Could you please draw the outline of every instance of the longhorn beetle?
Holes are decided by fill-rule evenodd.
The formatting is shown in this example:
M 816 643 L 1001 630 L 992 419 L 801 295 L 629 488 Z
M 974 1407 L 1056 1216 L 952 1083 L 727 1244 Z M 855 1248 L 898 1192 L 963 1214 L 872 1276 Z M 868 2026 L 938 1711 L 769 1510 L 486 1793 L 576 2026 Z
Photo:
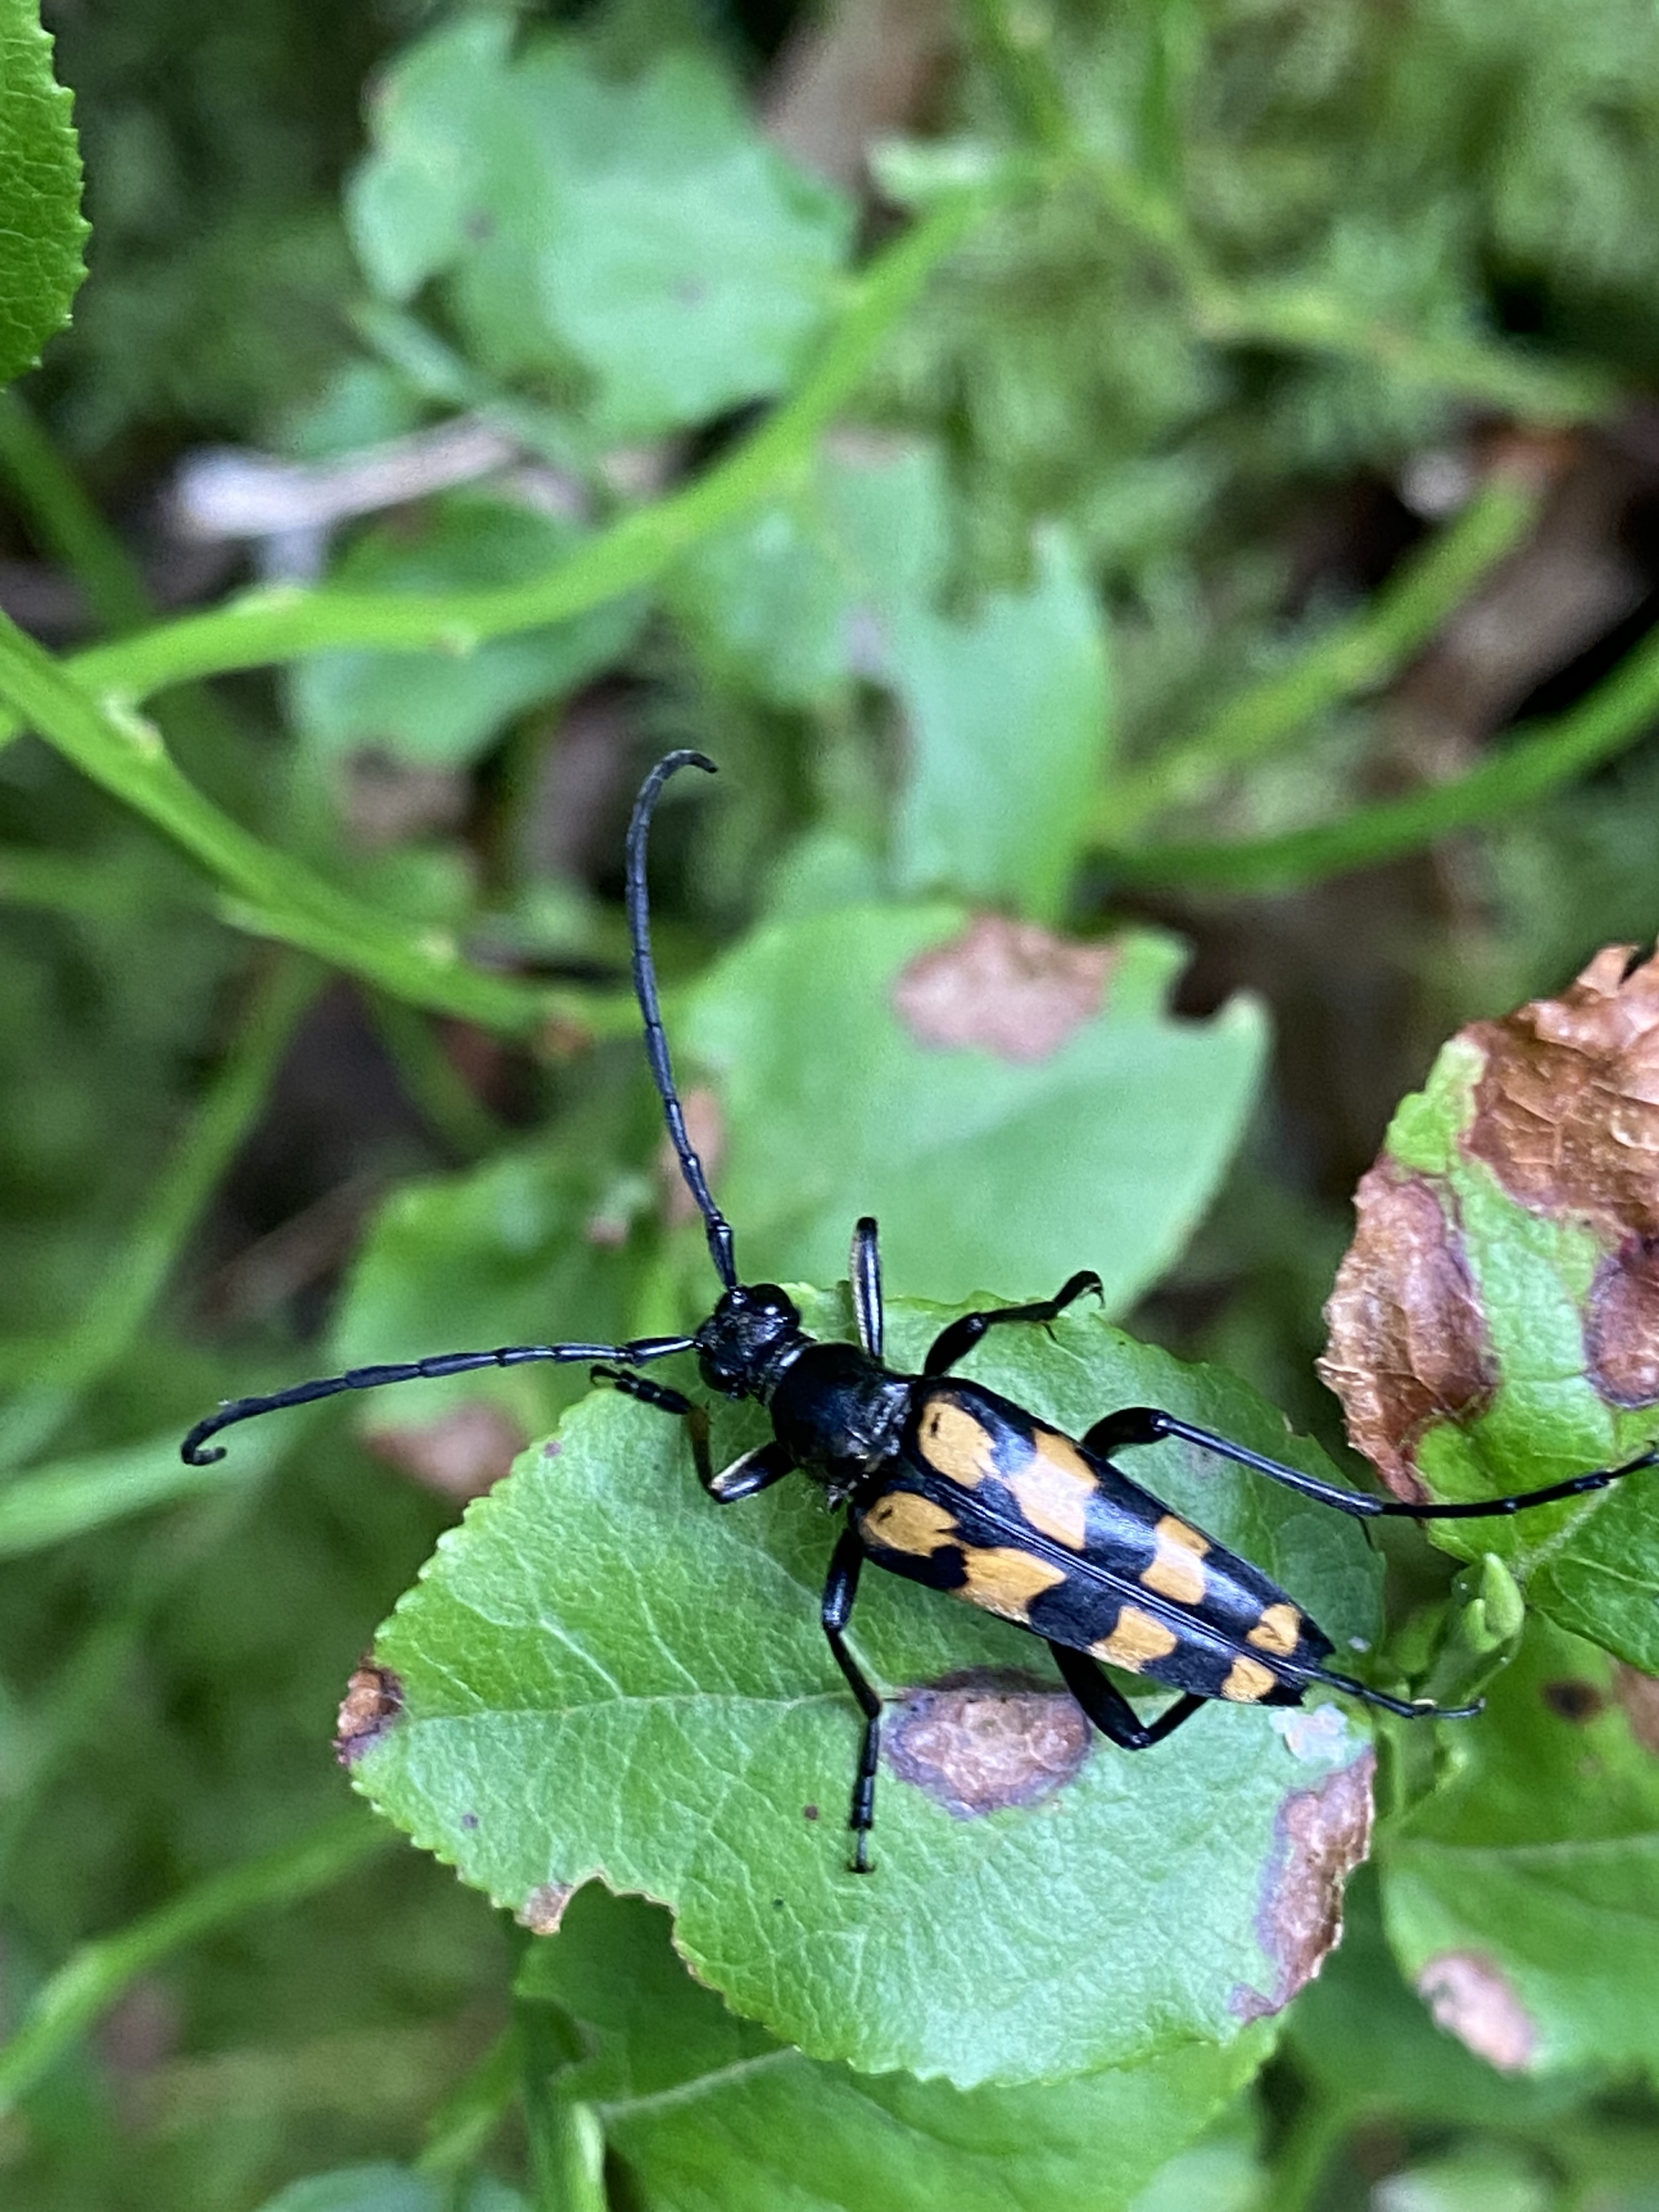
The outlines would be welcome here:
M 1052 1297 L 959 1316 L 939 1333 L 915 1375 L 886 1365 L 877 1222 L 864 1217 L 854 1229 L 849 1275 L 857 1343 L 815 1340 L 783 1288 L 739 1279 L 732 1235 L 688 1134 L 661 1019 L 649 929 L 646 859 L 649 828 L 663 786 L 683 766 L 715 772 L 707 757 L 681 749 L 653 767 L 635 804 L 627 840 L 626 903 L 646 1051 L 681 1172 L 702 1216 L 722 1295 L 692 1335 L 514 1346 L 364 1368 L 230 1402 L 192 1429 L 181 1447 L 185 1462 L 201 1467 L 224 1455 L 206 1440 L 234 1422 L 343 1392 L 530 1362 L 592 1363 L 592 1379 L 684 1420 L 701 1486 L 720 1505 L 750 1498 L 797 1469 L 821 1485 L 831 1509 L 848 1509 L 829 1565 L 820 1615 L 831 1652 L 865 1718 L 850 1811 L 854 1871 L 867 1872 L 883 1703 L 845 1640 L 865 1560 L 1012 1620 L 1046 1641 L 1066 1686 L 1096 1728 L 1125 1751 L 1143 1751 L 1169 1737 L 1207 1700 L 1296 1706 L 1314 1686 L 1328 1687 L 1402 1717 L 1468 1718 L 1480 1709 L 1401 1701 L 1326 1667 L 1332 1641 L 1266 1576 L 1127 1478 L 1113 1462 L 1122 1451 L 1174 1437 L 1355 1517 L 1463 1520 L 1499 1516 L 1596 1491 L 1659 1460 L 1659 1445 L 1624 1464 L 1486 1502 L 1419 1504 L 1344 1491 L 1152 1407 L 1117 1409 L 1073 1440 L 1009 1400 L 951 1372 L 994 1327 L 1050 1322 L 1101 1280 L 1080 1270 Z M 710 1459 L 707 1410 L 637 1369 L 679 1353 L 696 1352 L 704 1384 L 730 1399 L 754 1398 L 770 1413 L 773 1437 L 718 1472 Z M 1102 1662 L 1178 1693 L 1153 1719 L 1145 1722 L 1103 1672 Z

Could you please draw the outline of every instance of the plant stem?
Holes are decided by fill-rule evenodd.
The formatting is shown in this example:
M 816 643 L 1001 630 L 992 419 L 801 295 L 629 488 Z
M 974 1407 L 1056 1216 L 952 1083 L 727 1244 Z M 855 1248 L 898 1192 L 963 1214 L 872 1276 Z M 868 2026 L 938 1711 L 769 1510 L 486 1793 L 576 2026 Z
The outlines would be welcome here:
M 209 1878 L 119 1932 L 83 1944 L 35 1992 L 15 2033 L 0 2051 L 0 2115 L 10 2110 L 31 2091 L 133 1982 L 175 1951 L 257 1910 L 264 1912 L 301 1900 L 330 1885 L 398 1839 L 393 1831 L 359 1809 L 322 1823 L 295 1840 Z
M 1633 744 L 1659 719 L 1659 632 L 1637 647 L 1588 699 L 1560 716 L 1523 729 L 1480 766 L 1454 781 L 1358 808 L 1336 822 L 1260 839 L 1108 848 L 1103 857 L 1121 880 L 1236 891 L 1284 890 L 1414 852 L 1447 834 L 1491 822 L 1556 790 Z
M 1339 702 L 1384 680 L 1433 636 L 1479 581 L 1526 534 L 1541 504 L 1541 487 L 1516 474 L 1498 471 L 1484 483 L 1454 523 L 1407 562 L 1371 604 L 1335 627 L 1283 669 L 1236 696 L 1198 730 L 1124 775 L 1104 794 L 1098 813 L 1097 833 L 1115 843 L 1131 837 L 1142 822 L 1175 806 L 1200 801 L 1235 770 L 1276 750 Z
M 78 581 L 96 627 L 113 635 L 139 628 L 154 619 L 155 610 L 135 561 L 82 488 L 24 398 L 14 389 L 0 392 L 0 475 L 43 550 L 62 563 Z
M 414 930 L 340 890 L 287 854 L 264 843 L 216 806 L 182 775 L 152 725 L 86 690 L 76 678 L 0 613 L 0 695 L 51 744 L 90 778 L 176 841 L 231 893 L 220 911 L 234 925 L 309 951 L 414 1003 L 469 1018 L 484 1026 L 520 1033 L 561 1010 L 578 1022 L 591 1022 L 594 1009 L 586 995 L 534 988 L 471 968 L 447 932 Z
M 570 618 L 655 581 L 694 544 L 749 512 L 808 460 L 822 433 L 863 380 L 880 345 L 939 263 L 1007 186 L 964 191 L 942 203 L 874 260 L 857 281 L 848 306 L 800 389 L 728 459 L 672 496 L 623 516 L 550 570 L 513 585 L 441 593 L 265 590 L 76 656 L 68 665 L 82 684 L 132 701 L 197 677 L 270 664 L 332 646 L 464 652 L 485 639 Z M 524 992 L 495 998 L 495 1014 L 410 991 L 407 978 L 397 994 L 505 1027 L 523 1026 L 523 1006 L 547 1012 L 547 1001 Z M 0 670 L 0 686 L 16 718 L 0 726 L 0 744 L 34 715 Z
M 292 1036 L 320 980 L 312 967 L 284 956 L 272 964 L 254 993 L 246 1018 L 180 1145 L 148 1193 L 143 1206 L 97 1288 L 39 1376 L 0 1413 L 0 1466 L 38 1451 L 78 1400 L 120 1357 L 172 1274 L 191 1229 L 253 1121 Z

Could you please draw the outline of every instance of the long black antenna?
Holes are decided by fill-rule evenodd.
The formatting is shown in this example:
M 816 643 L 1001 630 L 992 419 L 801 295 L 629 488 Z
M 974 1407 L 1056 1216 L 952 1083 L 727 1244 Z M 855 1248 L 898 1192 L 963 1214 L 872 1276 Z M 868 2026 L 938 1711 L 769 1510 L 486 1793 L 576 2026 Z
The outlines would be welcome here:
M 696 750 L 682 749 L 665 756 L 651 770 L 635 800 L 627 838 L 626 902 L 632 948 L 633 977 L 643 1021 L 645 1046 L 653 1076 L 663 1103 L 670 1137 L 685 1182 L 705 1221 L 711 1259 L 725 1288 L 731 1289 L 738 1284 L 732 1228 L 714 1201 L 699 1156 L 691 1144 L 673 1076 L 666 1036 L 661 1019 L 650 935 L 646 862 L 648 833 L 661 790 L 671 776 L 688 764 L 714 775 L 717 765 Z
M 222 1447 L 204 1449 L 207 1439 L 229 1425 L 276 1410 L 311 1402 L 346 1391 L 371 1389 L 420 1379 L 433 1379 L 494 1367 L 504 1368 L 534 1363 L 615 1362 L 634 1366 L 696 1348 L 694 1338 L 682 1337 L 641 1339 L 620 1345 L 576 1342 L 515 1346 L 441 1355 L 410 1363 L 364 1367 L 329 1377 L 311 1379 L 273 1394 L 228 1401 L 191 1430 L 179 1449 L 186 1465 L 210 1466 L 226 1456 Z

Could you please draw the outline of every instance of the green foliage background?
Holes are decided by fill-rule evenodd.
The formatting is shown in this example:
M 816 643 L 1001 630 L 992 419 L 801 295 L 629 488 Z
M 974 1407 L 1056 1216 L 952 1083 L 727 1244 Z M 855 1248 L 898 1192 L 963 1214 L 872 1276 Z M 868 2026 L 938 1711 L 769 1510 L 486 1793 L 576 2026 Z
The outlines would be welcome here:
M 827 1531 L 799 1486 L 721 1517 L 698 1496 L 672 1428 L 565 1373 L 528 1368 L 238 1430 L 222 1466 L 184 1468 L 176 1439 L 215 1401 L 360 1360 L 684 1327 L 710 1297 L 702 1237 L 665 1206 L 618 902 L 621 826 L 643 764 L 672 744 L 712 750 L 722 777 L 665 805 L 653 858 L 659 946 L 676 1050 L 718 1118 L 717 1175 L 746 1271 L 817 1285 L 810 1316 L 831 1328 L 852 1220 L 879 1214 L 901 1358 L 971 1299 L 1036 1297 L 1093 1265 L 1109 1310 L 992 1341 L 974 1370 L 1075 1430 L 1114 1403 L 1156 1400 L 1316 1468 L 1343 1448 L 1310 1367 L 1351 1186 L 1450 1029 L 1559 984 L 1599 942 L 1652 936 L 1658 665 L 1651 366 L 1659 334 L 1659 28 L 1637 0 L 1176 0 L 804 11 L 617 0 L 578 11 L 133 3 L 49 17 L 0 3 L 0 2196 L 44 2212 L 511 2212 L 511 2207 L 1430 2208 L 1637 2212 L 1658 2193 L 1659 1782 L 1647 1689 L 1659 1523 L 1635 1486 L 1582 1521 L 1519 1529 L 1498 1560 L 1455 1566 L 1408 1532 L 1376 1559 L 1351 1525 L 1160 1449 L 1147 1478 L 1300 1594 L 1379 1682 L 1492 1694 L 1478 1728 L 1382 1737 L 1376 1863 L 1351 1884 L 1347 1939 L 1288 2011 L 1244 2027 L 1229 1994 L 1268 1971 L 1254 1911 L 1285 1790 L 1354 1754 L 1356 1722 L 1294 1741 L 1262 1714 L 1215 1709 L 1146 1761 L 1097 1754 L 1056 1801 L 964 1822 L 886 1776 L 879 1876 L 850 1893 L 837 1825 L 853 1728 L 813 1620 Z M 899 978 L 989 912 L 1113 947 L 1103 1001 L 1046 1054 L 929 1044 L 893 1012 Z M 251 556 L 194 542 L 162 495 L 185 453 L 229 443 L 283 463 L 289 522 L 365 451 L 465 417 L 504 458 L 479 480 L 338 514 Z M 1513 1389 L 1451 1476 L 1526 1482 L 1609 1447 L 1563 1412 L 1510 1217 L 1480 1225 Z M 1013 1630 L 896 1584 L 864 1596 L 860 1645 L 889 1688 L 1033 1657 Z M 354 1778 L 428 1852 L 350 1796 L 326 1748 L 345 1679 L 384 1620 L 410 1709 Z M 489 1467 L 520 1469 L 416 1577 L 459 1507 L 418 1479 L 436 1417 L 483 1405 Z M 1449 1954 L 1498 1976 L 1532 2033 L 1506 2071 L 1488 2018 L 1443 2033 L 1413 1985 Z M 1483 618 L 1528 672 L 1457 720 L 1455 647 Z M 866 113 L 830 64 L 865 39 L 917 87 L 902 115 Z M 1540 563 L 1547 611 L 1618 574 L 1576 632 L 1501 599 L 1504 561 Z M 549 1939 L 501 1912 L 603 1869 Z M 1451 1146 L 1447 1062 L 1408 1127 Z

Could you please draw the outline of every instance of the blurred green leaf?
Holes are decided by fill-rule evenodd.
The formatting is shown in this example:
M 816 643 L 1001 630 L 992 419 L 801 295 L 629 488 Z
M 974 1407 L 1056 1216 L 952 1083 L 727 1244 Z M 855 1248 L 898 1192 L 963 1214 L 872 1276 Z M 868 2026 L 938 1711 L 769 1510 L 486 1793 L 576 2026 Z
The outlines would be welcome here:
M 572 40 L 531 40 L 514 56 L 507 20 L 487 18 L 444 28 L 406 53 L 382 85 L 376 110 L 376 149 L 360 173 L 349 203 L 355 238 L 374 282 L 400 300 L 432 276 L 451 275 L 456 311 L 489 366 L 509 375 L 576 362 L 593 380 L 593 430 L 601 440 L 651 437 L 785 389 L 830 306 L 851 241 L 851 209 L 836 191 L 793 168 L 757 132 L 714 64 L 690 52 L 662 55 L 630 82 L 609 82 Z
M 880 1796 L 877 1875 L 863 1881 L 848 1873 L 844 1814 L 859 1723 L 817 1620 L 832 1529 L 805 1483 L 781 1486 L 735 1514 L 716 1512 L 697 1490 L 677 1425 L 617 1395 L 589 1399 L 453 1533 L 377 1640 L 377 1657 L 398 1680 L 401 1717 L 364 1747 L 355 1778 L 381 1808 L 492 1897 L 535 1917 L 562 1887 L 594 1879 L 669 1902 L 684 1956 L 735 2008 L 817 2057 L 974 2083 L 1036 2080 L 1144 2062 L 1186 2041 L 1230 2044 L 1279 1985 L 1285 1962 L 1264 1952 L 1263 1899 L 1283 1874 L 1284 1805 L 1363 1755 L 1346 1726 L 1214 1706 L 1188 1725 L 1178 1745 L 1135 1759 L 1093 1745 L 1071 1782 L 1038 1802 L 964 1819 L 891 1772 Z M 1313 1467 L 1326 1462 L 1243 1386 L 1214 1370 L 1189 1370 L 1081 1315 L 1044 1331 L 1005 1331 L 975 1354 L 978 1374 L 1075 1433 L 1109 1405 L 1155 1401 Z M 1353 1524 L 1267 1485 L 1222 1485 L 1164 1448 L 1137 1461 L 1138 1473 L 1307 1601 L 1337 1639 L 1374 1633 L 1377 1563 Z M 1047 1656 L 1017 1629 L 874 1572 L 866 1575 L 854 1639 L 876 1680 L 895 1692 L 975 1666 L 1030 1669 L 1048 1686 Z M 903 1305 L 889 1310 L 896 1362 L 915 1362 L 945 1314 Z M 716 1462 L 757 1438 L 755 1415 L 715 1409 Z M 845 1310 L 820 1300 L 808 1325 L 845 1335 Z
M 519 2192 L 484 2176 L 459 2183 L 388 2164 L 349 2167 L 293 2182 L 262 2206 L 259 2212 L 527 2212 L 526 2201 Z
M 607 1202 L 639 1194 L 607 1187 L 611 1170 L 601 1147 L 586 1155 L 584 1126 L 559 1141 L 508 1151 L 465 1173 L 407 1180 L 378 1212 L 352 1273 L 332 1340 L 331 1356 L 342 1368 L 458 1349 L 562 1339 L 612 1341 L 628 1334 L 638 1265 L 625 1254 L 629 1216 L 606 1213 Z M 514 1407 L 532 1431 L 587 1388 L 584 1370 L 525 1367 L 430 1382 L 398 1397 L 396 1413 L 384 1397 L 374 1400 L 370 1422 L 417 1422 L 466 1401 L 488 1398 Z M 641 1195 L 650 1204 L 655 1193 L 647 1181 Z
M 892 649 L 895 683 L 907 717 L 909 767 L 896 827 L 896 876 L 906 890 L 949 890 L 1053 921 L 1066 907 L 1078 860 L 1091 839 L 1091 808 L 1106 767 L 1110 739 L 1110 698 L 1103 610 L 1087 584 L 1071 540 L 1053 530 L 1037 537 L 1036 579 L 1028 592 L 995 594 L 963 621 L 912 609 L 895 623 Z
M 1170 1019 L 1164 1002 L 1182 957 L 1171 939 L 1138 932 L 1113 940 L 1097 994 L 1074 963 L 1085 948 L 1018 937 L 978 935 L 960 911 L 937 907 L 845 908 L 761 929 L 727 955 L 690 995 L 675 1028 L 678 1049 L 714 1075 L 726 1121 L 718 1183 L 748 1269 L 776 1279 L 832 1279 L 843 1267 L 854 1210 L 879 1218 L 889 1282 L 912 1296 L 1046 1296 L 1080 1266 L 1101 1273 L 1109 1310 L 1120 1311 L 1170 1263 L 1206 1204 L 1249 1115 L 1266 1041 L 1259 1011 L 1239 1000 L 1206 1024 Z M 927 1042 L 928 1031 L 992 1037 L 1000 1047 Z
M 1444 1785 L 1402 1820 L 1378 1847 L 1388 1936 L 1408 1979 L 1427 1994 L 1439 2017 L 1476 2050 L 1515 2069 L 1547 2074 L 1588 2067 L 1659 2071 L 1659 2027 L 1651 1997 L 1659 1973 L 1659 1755 L 1656 1755 L 1652 1684 L 1611 1665 L 1591 1644 L 1534 1619 L 1516 1664 L 1495 1683 L 1486 1715 L 1448 1741 L 1455 1757 Z
M 1001 2212 L 1011 2203 L 1043 2205 L 1056 2212 L 1120 2212 L 1147 2179 L 1255 2070 L 1267 2044 L 1260 2028 L 1226 2049 L 1186 2042 L 1138 2067 L 1087 2075 L 1056 2086 L 963 2091 L 897 2074 L 872 2076 L 807 2058 L 735 2016 L 689 1976 L 670 1946 L 668 1916 L 641 1900 L 587 1890 L 573 1904 L 558 1936 L 529 1952 L 520 1976 L 520 1993 L 554 2000 L 579 2024 L 593 2052 L 558 2077 L 562 2092 L 591 2103 L 653 2212 L 684 2212 L 718 2203 L 723 2212 L 769 2212 L 785 2201 L 797 2212 Z
M 533 706 L 550 706 L 623 654 L 646 612 L 641 600 L 623 597 L 563 623 L 480 641 L 470 638 L 453 653 L 338 650 L 301 657 L 287 677 L 289 703 L 296 726 L 314 749 L 328 757 L 372 747 L 420 766 L 465 768 L 486 750 L 515 715 Z M 552 568 L 570 551 L 577 535 L 571 526 L 520 504 L 474 492 L 430 503 L 413 532 L 408 522 L 381 526 L 356 540 L 332 573 L 342 587 L 415 593 L 509 585 Z
M 85 273 L 81 251 L 89 228 L 80 214 L 81 162 L 71 119 L 72 97 L 52 76 L 52 40 L 41 27 L 38 0 L 0 0 L 0 383 L 34 363 L 46 341 L 69 321 L 70 304 Z

